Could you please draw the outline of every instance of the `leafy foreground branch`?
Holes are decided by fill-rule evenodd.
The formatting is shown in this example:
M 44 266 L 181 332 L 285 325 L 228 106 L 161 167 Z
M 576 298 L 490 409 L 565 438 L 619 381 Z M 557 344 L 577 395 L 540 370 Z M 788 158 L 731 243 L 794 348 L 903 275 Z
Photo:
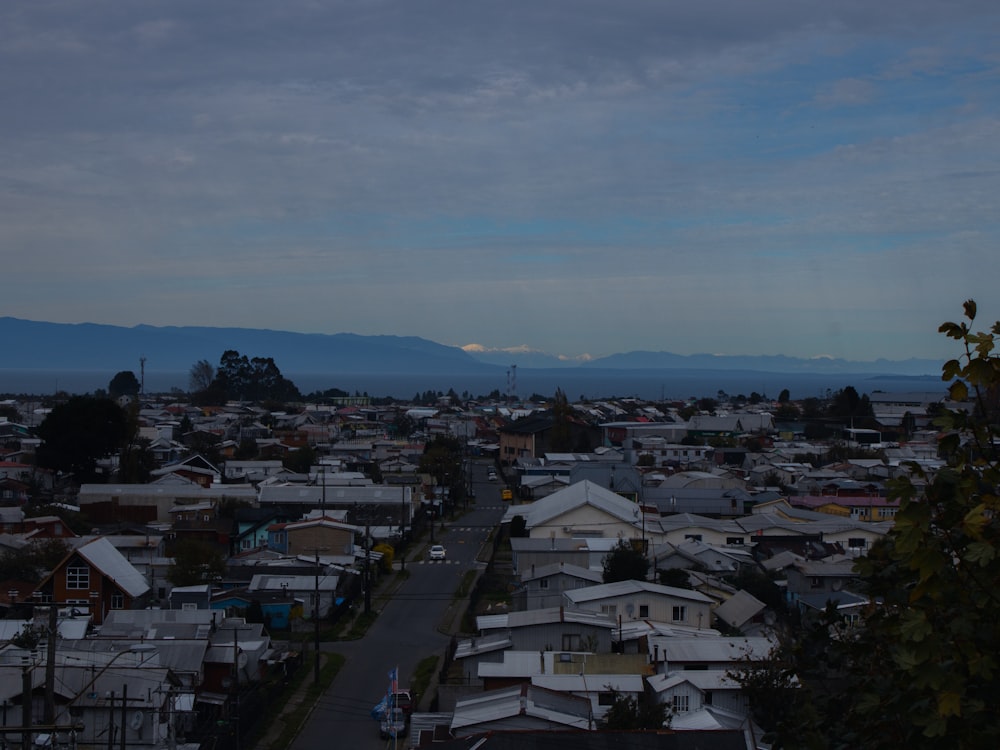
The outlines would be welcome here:
M 870 605 L 861 626 L 840 627 L 832 607 L 827 621 L 787 642 L 767 667 L 772 673 L 739 675 L 759 719 L 777 748 L 993 748 L 1000 747 L 1000 547 L 1000 466 L 997 454 L 1000 437 L 1000 358 L 995 354 L 1000 322 L 984 333 L 972 330 L 977 305 L 966 301 L 964 322 L 942 324 L 940 331 L 960 344 L 961 356 L 944 364 L 942 376 L 956 405 L 937 416 L 940 457 L 946 464 L 935 471 L 914 463 L 908 466 L 909 474 L 890 483 L 890 496 L 901 500 L 893 530 L 856 564 Z M 766 697 L 793 695 L 797 698 L 777 702 Z

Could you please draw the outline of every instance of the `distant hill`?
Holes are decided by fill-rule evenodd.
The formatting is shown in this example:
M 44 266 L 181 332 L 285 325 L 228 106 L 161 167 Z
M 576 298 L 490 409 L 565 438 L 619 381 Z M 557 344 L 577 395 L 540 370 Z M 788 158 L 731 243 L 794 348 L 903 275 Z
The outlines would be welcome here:
M 367 336 L 345 333 L 326 335 L 255 329 L 198 327 L 157 327 L 145 325 L 126 327 L 91 324 L 65 324 L 29 321 L 4 316 L 0 320 L 0 339 L 4 344 L 6 369 L 99 371 L 137 370 L 140 357 L 146 357 L 148 372 L 187 372 L 194 363 L 203 359 L 217 365 L 224 351 L 233 349 L 249 357 L 272 357 L 283 373 L 399 373 L 434 374 L 454 372 L 489 373 L 497 369 L 474 359 L 459 348 L 441 345 L 418 337 Z
M 880 359 L 873 361 L 853 361 L 828 357 L 804 359 L 780 355 L 736 356 L 707 354 L 679 355 L 665 352 L 634 351 L 627 353 L 617 354 L 583 363 L 580 367 L 635 370 L 662 369 L 747 370 L 781 373 L 806 373 L 829 374 L 852 373 L 886 374 L 916 376 L 939 375 L 943 361 L 913 358 L 901 361 Z
M 47 323 L 0 316 L 0 337 L 4 352 L 0 370 L 0 392 L 52 392 L 63 388 L 78 393 L 106 387 L 113 374 L 124 369 L 138 374 L 140 357 L 146 357 L 145 379 L 151 390 L 186 389 L 191 366 L 201 359 L 217 366 L 223 352 L 232 348 L 249 357 L 272 357 L 282 372 L 305 393 L 332 387 L 407 398 L 426 389 L 484 394 L 512 388 L 514 396 L 536 393 L 550 396 L 558 387 L 571 396 L 635 395 L 650 398 L 714 395 L 719 388 L 731 393 L 772 393 L 788 387 L 796 398 L 854 384 L 861 391 L 935 390 L 941 387 L 939 362 L 928 360 L 857 362 L 833 359 L 806 360 L 780 356 L 677 355 L 666 352 L 629 352 L 586 362 L 567 361 L 539 352 L 469 352 L 416 337 L 307 334 L 259 329 L 196 327 L 119 326 Z M 515 378 L 510 376 L 510 365 L 518 365 Z

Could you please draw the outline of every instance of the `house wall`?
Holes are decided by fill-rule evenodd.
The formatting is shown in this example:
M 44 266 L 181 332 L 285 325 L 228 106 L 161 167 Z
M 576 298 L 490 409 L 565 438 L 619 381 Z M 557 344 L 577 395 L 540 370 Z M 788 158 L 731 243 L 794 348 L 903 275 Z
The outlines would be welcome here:
M 509 633 L 512 643 L 512 650 L 523 651 L 571 651 L 592 650 L 597 653 L 610 653 L 613 634 L 610 628 L 570 622 L 561 622 L 512 628 Z M 592 644 L 594 649 L 584 648 L 582 644 Z
M 677 597 L 672 597 L 641 591 L 636 593 L 583 602 L 576 606 L 581 610 L 610 614 L 616 617 L 621 616 L 623 621 L 644 620 L 688 626 L 710 628 L 711 624 L 709 603 L 697 602 Z M 681 619 L 674 619 L 674 607 L 684 610 L 678 613 Z M 647 614 L 642 615 L 643 607 L 647 607 Z
M 516 591 L 513 597 L 514 611 L 520 611 L 561 606 L 563 602 L 563 592 L 593 585 L 595 582 L 568 575 L 561 573 L 530 581 Z
M 54 571 L 50 579 L 51 591 L 51 601 L 59 603 L 72 603 L 88 607 L 95 625 L 100 625 L 108 612 L 112 609 L 133 609 L 133 598 L 124 593 L 108 578 L 77 555 L 73 555 Z M 84 580 L 79 574 L 74 574 L 70 582 L 69 568 L 88 571 Z M 86 587 L 69 587 L 81 585 L 81 580 L 86 583 Z
M 287 537 L 287 552 L 292 555 L 305 554 L 315 554 L 317 549 L 329 554 L 343 554 L 350 553 L 353 549 L 353 531 L 337 529 L 320 526 L 310 526 L 298 529 L 286 527 Z
M 641 537 L 642 533 L 640 529 L 600 509 L 590 505 L 582 505 L 572 510 L 548 520 L 543 524 L 529 529 L 530 538 L 571 538 L 583 536 L 598 536 L 608 538 L 623 538 L 628 539 Z
M 522 550 L 514 553 L 513 561 L 515 572 L 519 576 L 528 571 L 534 566 L 540 568 L 547 565 L 560 562 L 586 568 L 590 567 L 591 552 L 587 548 L 577 550 Z

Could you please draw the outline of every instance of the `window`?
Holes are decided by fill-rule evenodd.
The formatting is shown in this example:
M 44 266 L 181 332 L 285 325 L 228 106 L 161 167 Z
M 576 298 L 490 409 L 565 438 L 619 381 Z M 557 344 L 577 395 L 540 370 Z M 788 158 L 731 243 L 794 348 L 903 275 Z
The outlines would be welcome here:
M 649 618 L 649 605 L 639 605 L 639 618 Z
M 849 538 L 848 543 L 848 548 L 858 548 L 863 549 L 867 547 L 865 538 Z
M 66 588 L 73 590 L 89 589 L 90 585 L 89 576 L 89 569 L 86 565 L 74 564 L 67 567 L 66 572 Z
M 578 651 L 582 650 L 582 639 L 580 634 L 562 634 L 562 651 Z
M 539 579 L 538 584 L 540 589 L 548 589 L 549 587 L 549 580 L 547 579 Z
M 672 620 L 675 622 L 685 622 L 687 619 L 686 606 L 672 606 Z
M 186 611 L 197 610 L 197 604 L 193 602 L 183 602 L 181 606 L 182 611 Z
M 600 613 L 613 616 L 617 615 L 617 605 L 609 605 L 605 604 L 600 606 Z
M 691 540 L 699 542 L 703 541 L 702 540 L 702 534 L 685 534 L 685 540 Z
M 810 581 L 811 588 L 822 588 L 823 584 L 823 579 L 818 576 L 813 576 Z
M 615 694 L 611 692 L 601 692 L 598 696 L 598 706 L 605 706 L 609 707 L 614 705 L 615 698 Z
M 124 609 L 124 595 L 120 593 L 116 593 L 111 595 L 111 609 Z
M 726 542 L 727 545 L 744 545 L 744 537 L 727 537 Z
M 674 713 L 688 712 L 689 708 L 689 696 L 685 695 L 674 695 L 673 697 L 672 704 Z

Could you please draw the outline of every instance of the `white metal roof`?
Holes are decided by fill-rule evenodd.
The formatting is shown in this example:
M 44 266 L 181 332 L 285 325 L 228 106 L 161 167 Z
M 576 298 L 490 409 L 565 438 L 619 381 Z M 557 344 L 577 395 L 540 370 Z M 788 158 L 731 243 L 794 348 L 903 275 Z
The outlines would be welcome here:
M 131 597 L 136 598 L 149 591 L 150 587 L 145 578 L 107 539 L 100 537 L 88 543 L 77 548 L 76 552 L 90 564 L 110 579 Z

